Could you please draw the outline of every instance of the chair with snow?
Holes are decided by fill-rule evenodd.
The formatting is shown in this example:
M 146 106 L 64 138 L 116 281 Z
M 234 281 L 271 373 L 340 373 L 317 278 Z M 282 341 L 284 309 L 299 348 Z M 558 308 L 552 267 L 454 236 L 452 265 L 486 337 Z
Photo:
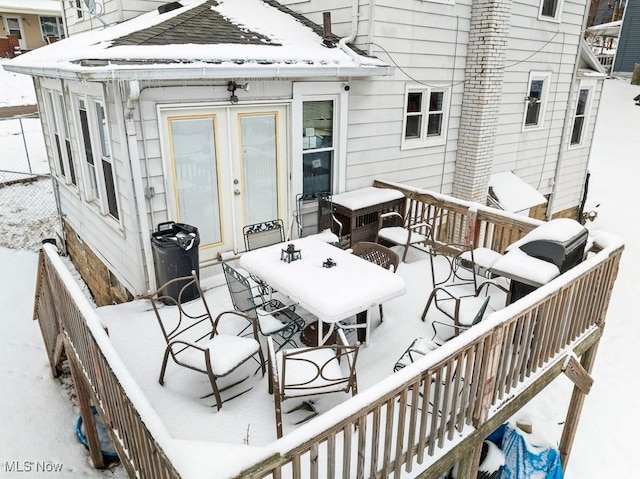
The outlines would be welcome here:
M 296 196 L 296 207 L 295 220 L 297 227 L 297 234 L 299 238 L 313 236 L 320 240 L 338 247 L 342 247 L 343 224 L 336 216 L 331 193 L 325 192 L 317 192 L 313 193 L 301 193 Z M 313 221 L 314 214 L 317 215 L 317 220 Z
M 266 337 L 274 337 L 279 349 L 287 345 L 298 347 L 294 336 L 305 327 L 305 320 L 295 312 L 295 305 L 286 305 L 272 296 L 270 291 L 267 296 L 262 285 L 252 286 L 248 278 L 224 261 L 222 265 L 225 278 L 231 298 L 235 310 L 247 315 L 256 320 L 260 334 Z
M 245 245 L 245 251 L 250 251 L 259 248 L 283 242 L 285 241 L 284 226 L 283 221 L 280 219 L 271 220 L 247 225 L 243 227 L 243 233 Z
M 264 376 L 265 370 L 265 360 L 259 340 L 255 317 L 236 311 L 225 311 L 213 318 L 199 282 L 197 274 L 193 272 L 191 276 L 179 277 L 168 281 L 155 291 L 147 295 L 159 323 L 166 345 L 158 382 L 163 385 L 169 358 L 177 365 L 207 375 L 216 401 L 217 410 L 221 409 L 223 401 L 221 392 L 239 384 L 249 377 L 248 375 L 222 388 L 218 384 L 218 380 L 229 375 L 253 358 L 258 362 Z
M 274 395 L 274 401 L 277 437 L 281 438 L 283 434 L 283 402 L 288 399 L 308 398 L 317 396 L 342 392 L 349 393 L 353 396 L 357 394 L 356 362 L 358 354 L 358 346 L 349 344 L 342 330 L 337 330 L 336 343 L 317 346 L 277 350 L 271 337 L 267 338 L 268 345 L 269 371 L 269 393 Z M 313 399 L 302 402 L 313 413 L 295 424 L 304 422 L 314 417 L 317 413 Z M 290 409 L 287 413 L 300 409 L 300 405 Z
M 475 254 L 474 249 L 466 245 L 459 245 L 449 244 L 432 248 L 429 252 L 431 268 L 433 289 L 430 294 L 422 314 L 421 319 L 425 321 L 429 310 L 432 306 L 452 321 L 446 322 L 438 320 L 431 320 L 434 333 L 432 340 L 438 337 L 436 325 L 441 325 L 451 328 L 452 333 L 448 338 L 454 336 L 480 322 L 491 307 L 491 297 L 489 293 L 492 288 L 496 289 L 496 294 L 503 294 L 507 305 L 510 300 L 510 291 L 499 283 L 492 280 L 486 280 L 479 284 L 476 273 L 478 269 L 474 261 Z

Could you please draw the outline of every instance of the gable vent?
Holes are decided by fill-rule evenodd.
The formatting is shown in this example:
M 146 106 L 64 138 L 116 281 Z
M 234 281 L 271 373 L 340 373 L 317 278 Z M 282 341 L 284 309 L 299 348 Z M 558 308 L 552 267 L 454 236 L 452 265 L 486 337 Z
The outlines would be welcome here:
M 157 9 L 160 15 L 161 14 L 162 14 L 182 7 L 183 5 L 179 2 L 173 2 L 165 4 L 164 4 L 158 7 Z

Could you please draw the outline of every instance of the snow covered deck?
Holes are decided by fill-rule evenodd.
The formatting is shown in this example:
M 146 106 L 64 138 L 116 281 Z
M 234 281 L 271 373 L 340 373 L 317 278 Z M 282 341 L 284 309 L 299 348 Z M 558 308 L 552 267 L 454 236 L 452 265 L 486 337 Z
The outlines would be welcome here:
M 274 410 L 265 379 L 258 376 L 248 379 L 254 388 L 224 405 L 217 413 L 210 400 L 197 399 L 209 391 L 206 379 L 175 368 L 169 370 L 164 388 L 157 383 L 163 345 L 155 319 L 146 300 L 97 310 L 91 307 L 51 245 L 45 245 L 41 257 L 35 315 L 39 320 L 54 375 L 64 346 L 74 378 L 83 417 L 91 417 L 89 406 L 93 403 L 104 418 L 128 473 L 144 478 L 203 477 L 382 477 L 393 476 L 438 478 L 459 460 L 464 477 L 474 476 L 483 439 L 567 369 L 570 357 L 581 359 L 570 367 L 572 375 L 592 369 L 623 247 L 620 239 L 601 233 L 594 239 L 594 248 L 586 260 L 516 302 L 491 314 L 475 327 L 393 374 L 393 365 L 416 336 L 431 336 L 431 326 L 419 320 L 430 290 L 428 260 L 412 250 L 408 261 L 397 272 L 407 280 L 407 294 L 385 304 L 385 321 L 381 324 L 374 320 L 370 345 L 362 349 L 358 362 L 359 394 L 345 401 L 327 396 L 317 403 L 323 414 L 302 425 L 294 426 L 295 416 L 286 419 L 284 438 L 275 441 Z M 436 237 L 458 244 L 461 238 L 473 238 L 475 246 L 496 248 L 499 252 L 536 226 L 532 221 L 428 192 L 391 185 L 430 207 Z M 576 381 L 559 446 L 564 465 L 568 457 L 585 395 L 584 384 Z M 221 277 L 206 285 L 206 295 L 216 312 L 232 308 Z M 101 458 L 97 447 L 91 457 L 98 466 Z M 109 327 L 108 337 L 102 323 Z
M 246 382 L 228 391 L 236 393 L 252 387 L 250 391 L 225 403 L 221 411 L 216 413 L 214 397 L 198 399 L 212 391 L 207 376 L 170 363 L 163 387 L 157 382 L 165 344 L 157 320 L 148 300 L 143 299 L 124 304 L 99 308 L 98 312 L 117 352 L 173 436 L 186 439 L 211 441 L 240 445 L 246 444 L 262 446 L 276 440 L 276 434 L 273 398 L 268 392 L 267 376 L 253 375 L 255 364 L 249 362 L 247 373 L 252 375 Z M 379 383 L 393 374 L 394 365 L 413 340 L 418 337 L 432 338 L 433 332 L 430 320 L 448 321 L 446 317 L 435 308 L 430 309 L 425 323 L 420 318 L 431 290 L 431 269 L 428 255 L 412 248 L 407 262 L 400 265 L 397 274 L 404 278 L 408 289 L 405 294 L 384 304 L 384 321 L 380 323 L 377 307 L 370 310 L 372 324 L 370 345 L 360 348 L 357 366 L 359 392 L 374 390 Z M 233 309 L 226 284 L 221 274 L 205 280 L 205 296 L 214 316 L 220 312 Z M 319 412 L 325 412 L 349 398 L 348 393 L 319 396 L 317 405 Z M 289 433 L 298 427 L 293 424 L 308 415 L 308 411 L 300 410 L 285 417 L 285 433 Z M 502 293 L 491 298 L 494 308 L 504 307 L 505 297 Z M 292 399 L 290 404 L 285 403 L 286 410 L 300 403 Z M 348 333 L 350 342 L 355 342 L 355 334 Z M 324 419 L 322 414 L 313 420 L 320 422 Z M 307 314 L 307 322 L 314 321 L 313 317 Z M 305 311 L 296 311 L 305 317 Z

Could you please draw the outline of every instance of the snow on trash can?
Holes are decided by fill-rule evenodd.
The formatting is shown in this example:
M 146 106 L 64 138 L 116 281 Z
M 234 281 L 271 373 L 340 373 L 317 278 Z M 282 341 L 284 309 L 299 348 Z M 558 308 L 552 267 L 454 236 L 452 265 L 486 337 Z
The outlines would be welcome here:
M 199 254 L 198 250 L 200 239 L 197 227 L 186 224 L 172 221 L 158 224 L 157 231 L 153 232 L 151 239 L 157 286 L 159 288 L 169 281 L 179 277 L 188 276 L 194 271 L 199 275 Z M 181 282 L 176 282 L 165 288 L 162 294 L 177 300 L 182 286 Z M 184 291 L 180 300 L 184 302 L 197 298 L 199 294 L 196 287 L 192 285 L 188 290 Z

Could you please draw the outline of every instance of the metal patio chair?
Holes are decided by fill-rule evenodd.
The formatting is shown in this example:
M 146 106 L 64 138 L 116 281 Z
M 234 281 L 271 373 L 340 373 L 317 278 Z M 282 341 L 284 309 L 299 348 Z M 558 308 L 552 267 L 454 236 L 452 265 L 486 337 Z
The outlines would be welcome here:
M 336 344 L 320 346 L 289 349 L 278 352 L 271 337 L 267 338 L 268 344 L 269 366 L 269 393 L 274 395 L 277 437 L 283 437 L 282 404 L 286 399 L 308 397 L 340 392 L 350 393 L 353 397 L 357 393 L 356 361 L 358 354 L 358 346 L 349 345 L 343 332 L 339 330 Z M 312 414 L 308 419 L 317 414 Z
M 275 244 L 285 242 L 284 224 L 281 218 L 244 226 L 243 229 L 244 242 L 246 251 L 250 251 L 259 248 Z
M 150 301 L 160 326 L 166 345 L 158 383 L 163 384 L 169 357 L 178 365 L 207 375 L 210 381 L 218 411 L 222 406 L 221 392 L 247 379 L 247 377 L 222 389 L 218 387 L 218 379 L 229 375 L 243 364 L 258 355 L 263 376 L 265 372 L 265 360 L 259 341 L 255 317 L 236 311 L 227 311 L 220 313 L 214 320 L 203 294 L 197 275 L 195 273 L 190 276 L 172 279 L 147 296 Z M 245 327 L 238 329 L 244 336 L 220 332 L 219 327 L 222 323 L 230 323 L 233 318 L 234 325 L 238 322 Z M 174 284 L 182 284 L 176 297 L 163 294 L 163 290 L 169 291 L 174 290 Z M 200 296 L 189 301 L 182 301 L 183 297 L 193 298 L 190 291 L 194 286 Z
M 256 296 L 247 277 L 246 277 L 226 263 L 222 263 L 224 275 L 235 310 L 245 314 L 255 319 L 261 334 L 267 337 L 273 336 L 279 350 L 289 344 L 296 348 L 295 335 L 305 327 L 305 320 L 295 312 L 295 305 L 286 305 L 274 298 L 263 294 L 262 288 L 258 286 L 258 295 Z
M 412 212 L 414 207 L 410 199 L 404 216 L 394 211 L 380 214 L 378 220 L 378 229 L 376 235 L 375 242 L 379 243 L 381 241 L 395 245 L 399 245 L 403 247 L 402 262 L 406 262 L 406 257 L 410 246 L 421 244 L 426 248 L 433 242 L 431 225 L 419 218 L 415 218 Z

